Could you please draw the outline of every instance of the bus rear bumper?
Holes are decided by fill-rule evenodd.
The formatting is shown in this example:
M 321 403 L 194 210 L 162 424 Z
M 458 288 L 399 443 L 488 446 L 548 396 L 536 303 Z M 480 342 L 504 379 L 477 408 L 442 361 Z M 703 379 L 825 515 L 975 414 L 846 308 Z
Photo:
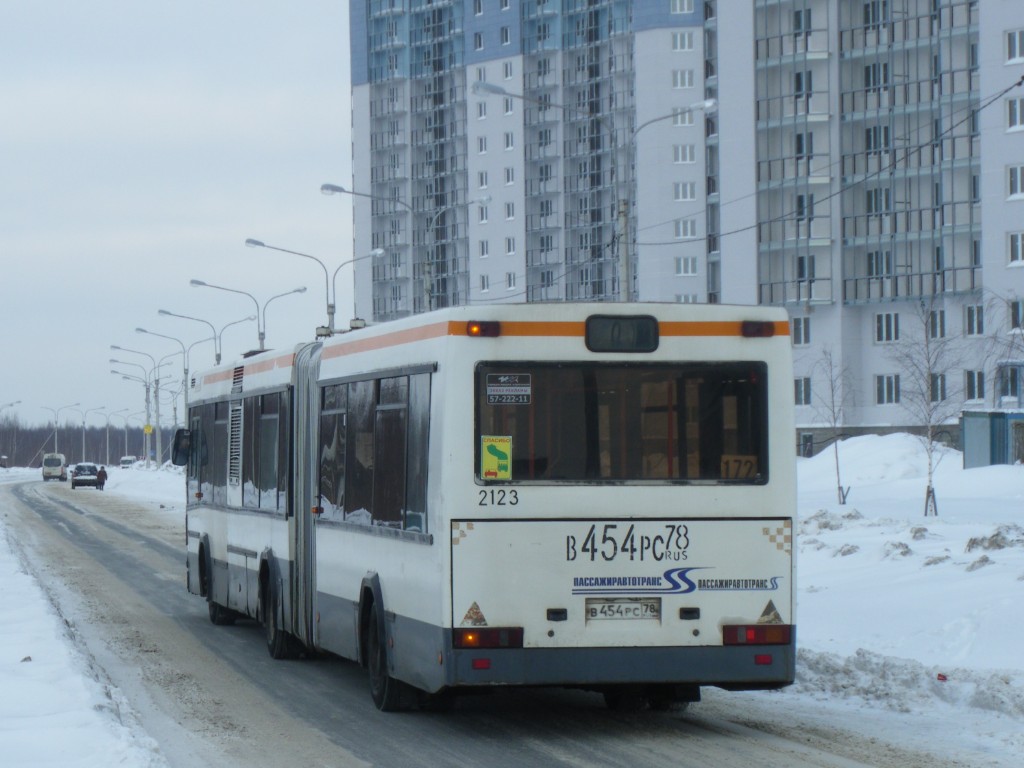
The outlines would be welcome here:
M 584 687 L 629 684 L 668 684 L 716 686 L 732 690 L 754 690 L 780 688 L 793 683 L 795 676 L 796 644 L 771 646 L 724 647 L 712 646 L 690 647 L 662 647 L 454 650 L 449 653 L 446 668 L 446 685 L 450 687 L 519 685 Z

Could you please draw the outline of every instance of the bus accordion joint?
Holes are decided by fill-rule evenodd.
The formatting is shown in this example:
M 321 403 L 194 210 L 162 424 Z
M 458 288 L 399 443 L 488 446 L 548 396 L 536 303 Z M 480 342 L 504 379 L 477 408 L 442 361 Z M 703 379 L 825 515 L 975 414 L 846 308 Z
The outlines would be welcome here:
M 778 624 L 763 624 L 759 625 L 723 625 L 723 645 L 727 646 L 744 645 L 787 645 L 792 643 L 792 625 Z
M 453 647 L 457 649 L 487 649 L 510 648 L 523 648 L 524 629 L 520 627 L 482 627 L 480 628 L 454 628 L 453 633 Z
M 469 321 L 466 325 L 466 335 L 472 337 L 496 337 L 500 336 L 500 322 L 496 321 Z
M 770 321 L 752 321 L 748 320 L 741 323 L 741 335 L 746 338 L 768 338 L 775 336 L 775 324 Z

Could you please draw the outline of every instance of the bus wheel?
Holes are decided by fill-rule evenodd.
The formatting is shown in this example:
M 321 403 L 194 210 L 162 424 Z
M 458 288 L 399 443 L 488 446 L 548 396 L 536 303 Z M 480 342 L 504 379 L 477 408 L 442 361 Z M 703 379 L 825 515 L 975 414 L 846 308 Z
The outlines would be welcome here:
M 647 698 L 639 687 L 632 686 L 621 686 L 606 690 L 603 694 L 606 706 L 613 711 L 629 713 L 641 711 L 647 705 Z
M 366 654 L 371 696 L 377 708 L 381 711 L 388 712 L 398 711 L 407 707 L 406 685 L 390 676 L 387 670 L 387 654 L 384 637 L 382 637 L 380 626 L 382 621 L 375 601 L 370 608 L 366 636 Z
M 211 600 L 208 600 L 208 612 L 210 620 L 213 624 L 222 626 L 235 624 L 236 614 L 232 611 Z
M 264 626 L 267 649 L 272 658 L 278 660 L 291 657 L 292 646 L 288 634 L 276 625 L 276 613 L 270 597 L 270 586 L 265 584 L 260 594 L 260 615 Z

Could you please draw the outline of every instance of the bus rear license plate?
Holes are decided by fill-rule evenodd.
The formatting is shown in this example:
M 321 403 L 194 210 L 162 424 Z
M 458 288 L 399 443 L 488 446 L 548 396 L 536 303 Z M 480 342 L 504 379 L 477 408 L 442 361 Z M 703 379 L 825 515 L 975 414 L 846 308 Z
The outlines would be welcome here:
M 587 621 L 612 620 L 651 620 L 660 621 L 661 613 L 661 598 L 587 598 L 585 604 Z

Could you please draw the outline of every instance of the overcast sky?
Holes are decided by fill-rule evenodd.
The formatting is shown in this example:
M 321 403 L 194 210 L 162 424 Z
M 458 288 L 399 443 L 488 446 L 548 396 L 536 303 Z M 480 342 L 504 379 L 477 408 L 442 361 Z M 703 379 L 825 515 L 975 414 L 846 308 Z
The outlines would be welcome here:
M 313 337 L 315 326 L 326 323 L 325 271 L 312 260 L 243 245 L 247 237 L 316 256 L 333 269 L 352 257 L 351 206 L 345 196 L 321 196 L 319 186 L 326 181 L 351 186 L 347 1 L 303 0 L 293 3 L 265 0 L 176 0 L 162 3 L 128 0 L 0 0 L 0 406 L 21 400 L 12 410 L 24 424 L 46 424 L 55 409 L 78 402 L 82 409 L 143 410 L 144 386 L 110 373 L 111 367 L 142 376 L 143 369 L 109 363 L 112 357 L 151 368 L 146 356 L 109 350 L 111 344 L 148 353 L 157 360 L 178 351 L 166 373 L 181 378 L 180 344 L 136 331 L 137 326 L 190 343 L 211 335 L 204 323 L 157 315 L 158 308 L 207 320 L 217 328 L 255 313 L 257 305 L 247 296 L 188 285 L 191 278 L 251 293 L 261 308 L 270 297 L 306 285 L 307 293 L 276 298 L 266 310 L 267 347 L 282 348 Z M 231 326 L 222 337 L 226 359 L 258 346 L 255 322 Z M 338 279 L 338 325 L 346 326 L 352 312 L 351 290 L 343 270 Z M 190 362 L 193 371 L 213 364 L 213 344 L 194 346 Z M 82 414 L 64 410 L 59 421 L 81 424 Z M 100 427 L 106 420 L 94 412 L 87 423 Z

